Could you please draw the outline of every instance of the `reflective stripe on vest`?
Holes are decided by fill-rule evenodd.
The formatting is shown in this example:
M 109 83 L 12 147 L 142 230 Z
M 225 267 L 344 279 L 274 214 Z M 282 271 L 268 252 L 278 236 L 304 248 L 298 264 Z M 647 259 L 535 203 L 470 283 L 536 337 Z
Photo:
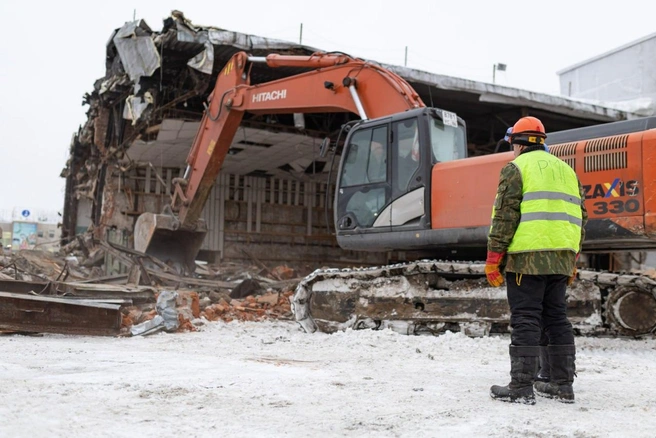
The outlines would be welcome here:
M 523 196 L 520 209 L 521 217 L 519 225 L 508 249 L 508 253 L 565 250 L 578 252 L 580 243 L 582 220 L 581 201 L 577 176 L 569 165 L 556 157 L 543 151 L 533 151 L 521 155 L 512 162 L 519 170 L 522 176 Z

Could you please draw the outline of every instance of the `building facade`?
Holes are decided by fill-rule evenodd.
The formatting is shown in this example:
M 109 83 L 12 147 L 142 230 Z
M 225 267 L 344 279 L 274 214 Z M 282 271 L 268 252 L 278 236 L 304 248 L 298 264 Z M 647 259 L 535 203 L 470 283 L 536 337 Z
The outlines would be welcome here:
M 647 36 L 566 68 L 558 72 L 560 80 L 560 87 L 561 95 L 572 98 L 608 102 L 629 102 L 643 99 L 641 110 L 645 116 L 653 115 L 653 103 L 656 99 L 656 41 L 656 32 Z

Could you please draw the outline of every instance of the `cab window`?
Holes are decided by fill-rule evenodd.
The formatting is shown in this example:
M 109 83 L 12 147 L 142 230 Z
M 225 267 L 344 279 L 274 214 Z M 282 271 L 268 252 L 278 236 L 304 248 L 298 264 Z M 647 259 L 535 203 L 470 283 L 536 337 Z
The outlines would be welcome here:
M 451 161 L 459 159 L 466 158 L 466 149 L 464 128 L 461 126 L 456 127 L 446 125 L 440 120 L 436 118 L 432 118 L 430 125 L 431 145 L 433 163 Z
M 394 149 L 397 155 L 395 163 L 397 179 L 394 185 L 401 193 L 405 193 L 412 177 L 419 168 L 420 156 L 418 122 L 416 118 L 400 121 L 393 124 L 393 129 L 395 145 Z
M 353 134 L 351 137 L 342 173 L 342 177 L 340 186 L 344 187 L 367 184 L 384 182 L 387 178 L 387 126 L 383 126 L 371 129 L 364 129 Z

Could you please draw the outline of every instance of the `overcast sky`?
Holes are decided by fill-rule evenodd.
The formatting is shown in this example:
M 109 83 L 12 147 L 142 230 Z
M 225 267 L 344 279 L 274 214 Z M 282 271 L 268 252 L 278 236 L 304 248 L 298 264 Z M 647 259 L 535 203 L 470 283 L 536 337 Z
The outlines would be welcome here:
M 303 43 L 320 49 L 335 50 L 387 63 L 403 65 L 408 46 L 408 67 L 491 83 L 493 64 L 507 63 L 507 72 L 497 74 L 497 84 L 559 95 L 558 70 L 656 32 L 653 16 L 647 11 L 649 2 L 629 0 L 604 4 L 598 1 L 489 1 L 387 0 L 365 1 L 257 0 L 230 2 L 220 1 L 141 1 L 113 0 L 109 2 L 83 1 L 29 1 L 1 0 L 0 7 L 3 24 L 0 28 L 0 146 L 3 169 L 0 173 L 0 214 L 14 209 L 63 210 L 64 180 L 58 176 L 65 165 L 71 138 L 86 118 L 86 108 L 81 105 L 83 96 L 105 72 L 105 46 L 113 30 L 136 17 L 144 19 L 153 30 L 160 31 L 163 19 L 174 9 L 182 10 L 192 23 L 297 42 L 303 22 Z

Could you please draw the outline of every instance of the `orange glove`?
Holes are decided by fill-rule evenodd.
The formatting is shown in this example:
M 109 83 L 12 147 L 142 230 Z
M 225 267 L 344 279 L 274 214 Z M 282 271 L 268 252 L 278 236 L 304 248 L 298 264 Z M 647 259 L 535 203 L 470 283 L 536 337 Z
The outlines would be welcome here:
M 577 274 L 576 262 L 577 262 L 580 255 L 580 253 L 577 253 L 576 256 L 575 260 L 575 264 L 574 269 L 572 275 L 568 278 L 567 283 L 568 287 L 569 286 L 573 283 L 576 278 Z
M 486 276 L 489 284 L 494 287 L 498 287 L 502 285 L 504 281 L 499 267 L 506 253 L 500 253 L 489 251 L 488 250 L 487 255 L 485 270 Z
M 577 269 L 575 265 L 572 275 L 568 278 L 567 283 L 568 287 L 569 285 L 570 287 L 576 278 L 577 274 Z

